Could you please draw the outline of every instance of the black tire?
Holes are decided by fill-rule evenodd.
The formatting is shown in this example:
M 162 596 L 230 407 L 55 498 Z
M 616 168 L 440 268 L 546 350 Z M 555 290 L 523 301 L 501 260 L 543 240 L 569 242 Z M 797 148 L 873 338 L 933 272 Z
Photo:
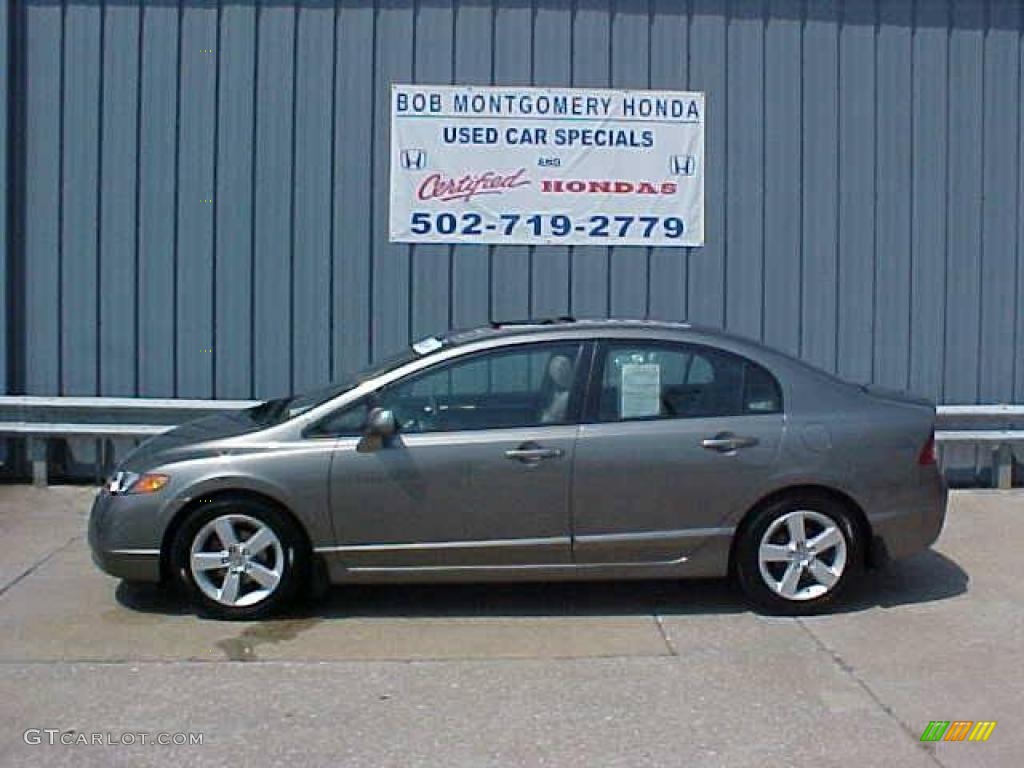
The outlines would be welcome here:
M 756 510 L 742 528 L 735 552 L 735 576 L 747 599 L 754 608 L 762 612 L 777 615 L 808 615 L 822 612 L 833 606 L 852 582 L 856 581 L 863 569 L 864 557 L 863 536 L 846 506 L 830 496 L 811 493 L 793 493 Z M 801 598 L 786 597 L 770 585 L 763 574 L 759 551 L 764 536 L 774 526 L 773 534 L 766 543 L 773 544 L 777 535 L 787 538 L 789 533 L 782 518 L 796 512 L 807 512 L 814 516 L 804 518 L 808 540 L 825 530 L 820 521 L 827 518 L 833 522 L 841 535 L 845 546 L 844 561 L 838 579 L 827 588 L 812 576 L 810 567 L 798 566 L 799 585 L 807 585 L 795 594 L 808 595 Z M 775 563 L 766 563 L 765 568 L 781 590 L 789 564 L 788 560 Z M 820 551 L 821 558 L 811 557 L 811 563 L 817 558 L 834 573 L 839 551 L 838 547 Z M 817 588 L 828 589 L 821 594 L 813 594 Z
M 307 540 L 291 517 L 275 505 L 256 499 L 241 497 L 220 497 L 197 505 L 179 527 L 173 539 L 170 555 L 175 583 L 180 585 L 203 614 L 212 618 L 235 620 L 248 620 L 265 618 L 279 613 L 292 603 L 307 583 L 311 559 Z M 280 557 L 280 579 L 270 593 L 252 604 L 240 605 L 227 605 L 207 595 L 198 583 L 190 565 L 191 551 L 194 540 L 214 521 L 227 515 L 249 518 L 265 525 L 277 538 L 280 547 L 271 547 L 270 562 L 276 569 Z M 245 575 L 242 580 L 252 595 L 260 592 L 259 585 Z M 240 539 L 245 533 L 245 527 L 240 524 Z M 219 570 L 210 577 L 214 583 L 219 574 Z

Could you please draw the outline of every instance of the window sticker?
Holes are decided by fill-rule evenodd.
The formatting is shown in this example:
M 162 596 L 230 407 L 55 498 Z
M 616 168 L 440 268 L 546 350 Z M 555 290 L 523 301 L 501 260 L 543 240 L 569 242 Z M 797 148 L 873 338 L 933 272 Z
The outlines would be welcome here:
M 638 418 L 656 416 L 660 414 L 660 365 L 656 363 L 625 363 L 621 369 L 620 402 L 620 418 Z
M 436 337 L 428 337 L 418 341 L 412 345 L 413 350 L 418 354 L 422 356 L 432 353 L 438 350 L 443 346 L 443 342 Z

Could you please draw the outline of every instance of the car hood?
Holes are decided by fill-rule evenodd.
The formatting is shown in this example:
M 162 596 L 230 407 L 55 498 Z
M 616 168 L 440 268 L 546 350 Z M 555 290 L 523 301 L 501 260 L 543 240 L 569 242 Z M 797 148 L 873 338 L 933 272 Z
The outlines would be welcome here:
M 266 426 L 253 418 L 250 409 L 221 413 L 190 421 L 146 440 L 126 457 L 119 468 L 130 471 L 140 471 L 161 463 L 183 460 L 209 454 L 212 449 L 211 443 L 260 430 Z

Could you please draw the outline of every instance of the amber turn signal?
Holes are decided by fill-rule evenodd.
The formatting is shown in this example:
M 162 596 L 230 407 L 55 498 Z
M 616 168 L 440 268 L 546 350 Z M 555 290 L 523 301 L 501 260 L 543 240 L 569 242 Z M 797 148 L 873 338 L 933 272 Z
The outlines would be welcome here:
M 170 478 L 166 475 L 160 474 L 144 474 L 132 485 L 128 493 L 133 494 L 145 494 L 154 493 L 160 490 L 166 485 Z

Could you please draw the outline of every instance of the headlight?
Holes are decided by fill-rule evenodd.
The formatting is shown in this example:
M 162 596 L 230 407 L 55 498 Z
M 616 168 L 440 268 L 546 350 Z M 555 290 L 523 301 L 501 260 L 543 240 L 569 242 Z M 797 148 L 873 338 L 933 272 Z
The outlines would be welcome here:
M 107 490 L 112 494 L 121 494 L 127 492 L 127 489 L 139 478 L 139 474 L 121 471 L 118 471 L 113 475 L 108 484 Z
M 154 493 L 162 489 L 170 479 L 167 475 L 152 473 L 141 474 L 130 472 L 119 471 L 111 479 L 107 488 L 110 493 L 115 495 L 122 494 L 145 494 Z

